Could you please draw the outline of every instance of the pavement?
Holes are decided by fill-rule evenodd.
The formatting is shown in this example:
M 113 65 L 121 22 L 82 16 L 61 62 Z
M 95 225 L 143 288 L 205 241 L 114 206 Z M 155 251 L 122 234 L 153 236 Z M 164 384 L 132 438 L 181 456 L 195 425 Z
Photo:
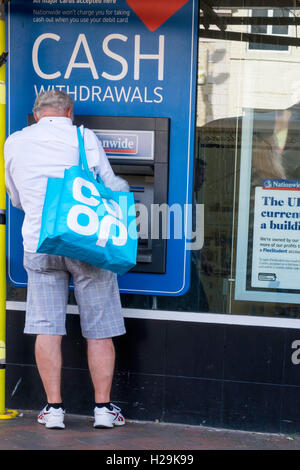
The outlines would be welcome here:
M 93 429 L 93 418 L 89 416 L 66 415 L 65 420 L 66 428 L 62 430 L 55 430 L 47 429 L 36 421 L 38 411 L 27 411 L 20 411 L 18 416 L 12 419 L 0 420 L 0 450 L 32 450 L 36 451 L 47 450 L 82 450 L 87 451 L 100 450 L 105 451 L 105 458 L 115 458 L 124 451 L 131 451 L 133 456 L 142 451 L 182 451 L 182 455 L 192 454 L 197 451 L 207 450 L 300 450 L 300 435 L 291 435 L 269 434 L 209 428 L 204 427 L 151 422 L 127 421 L 125 426 L 115 427 L 111 429 Z M 156 460 L 151 463 L 163 463 Z M 110 461 L 107 463 L 120 463 Z

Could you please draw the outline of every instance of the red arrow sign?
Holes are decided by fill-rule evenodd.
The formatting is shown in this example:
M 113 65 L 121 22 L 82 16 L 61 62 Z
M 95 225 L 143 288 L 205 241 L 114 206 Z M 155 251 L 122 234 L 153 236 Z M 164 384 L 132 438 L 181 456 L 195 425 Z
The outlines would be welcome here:
M 158 28 L 164 23 L 179 10 L 182 6 L 186 4 L 190 0 L 126 0 L 128 4 L 142 21 L 146 25 L 150 31 L 154 31 Z

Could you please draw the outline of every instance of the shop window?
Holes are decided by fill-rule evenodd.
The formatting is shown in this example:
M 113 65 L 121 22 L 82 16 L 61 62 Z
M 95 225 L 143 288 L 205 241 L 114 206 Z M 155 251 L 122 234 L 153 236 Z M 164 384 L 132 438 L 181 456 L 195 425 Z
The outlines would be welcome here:
M 300 292 L 298 279 L 300 270 L 300 167 L 299 160 L 300 138 L 300 91 L 299 68 L 300 53 L 299 26 L 300 8 L 288 9 L 247 9 L 241 8 L 231 10 L 231 17 L 220 14 L 219 23 L 226 22 L 226 28 L 200 29 L 199 56 L 198 68 L 207 81 L 198 84 L 197 123 L 198 138 L 197 157 L 205 163 L 205 177 L 203 185 L 199 188 L 195 186 L 197 200 L 205 205 L 204 243 L 197 267 L 199 276 L 209 312 L 245 315 L 300 318 Z M 205 311 L 199 302 L 199 311 Z

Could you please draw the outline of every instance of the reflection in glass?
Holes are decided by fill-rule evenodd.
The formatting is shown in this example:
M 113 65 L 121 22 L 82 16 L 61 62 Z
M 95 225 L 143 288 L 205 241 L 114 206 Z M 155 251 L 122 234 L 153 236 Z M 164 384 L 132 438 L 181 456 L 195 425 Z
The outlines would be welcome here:
M 207 74 L 207 83 L 198 87 L 198 117 L 199 157 L 206 162 L 206 180 L 201 191 L 201 196 L 205 206 L 205 242 L 202 252 L 211 265 L 210 277 L 202 269 L 201 278 L 211 312 L 234 313 L 256 315 L 272 315 L 300 316 L 300 310 L 297 305 L 275 302 L 256 301 L 254 296 L 250 301 L 234 300 L 235 280 L 243 274 L 235 271 L 239 200 L 239 193 L 248 187 L 249 211 L 245 215 L 249 232 L 244 232 L 246 248 L 243 254 L 246 281 L 249 285 L 251 272 L 254 196 L 255 187 L 262 185 L 262 180 L 266 178 L 283 180 L 300 178 L 300 131 L 300 93 L 299 66 L 300 52 L 298 47 L 286 45 L 274 35 L 298 37 L 298 27 L 280 23 L 281 18 L 299 17 L 300 10 L 275 9 L 233 10 L 227 9 L 226 14 L 241 17 L 267 17 L 272 19 L 269 25 L 255 24 L 250 27 L 236 24 L 226 30 L 265 35 L 274 38 L 274 44 L 268 44 L 262 39 L 260 43 L 254 42 L 215 40 L 202 38 L 199 44 L 199 68 Z M 253 110 L 253 119 L 246 130 L 250 136 L 249 151 L 242 151 L 242 132 L 244 116 L 247 110 Z M 249 158 L 249 170 L 240 181 L 241 158 Z M 217 80 L 221 73 L 224 80 Z

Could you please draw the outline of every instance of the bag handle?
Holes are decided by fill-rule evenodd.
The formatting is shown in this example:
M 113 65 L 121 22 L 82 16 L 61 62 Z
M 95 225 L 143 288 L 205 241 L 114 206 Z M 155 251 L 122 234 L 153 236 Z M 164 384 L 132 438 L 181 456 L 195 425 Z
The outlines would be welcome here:
M 83 169 L 87 172 L 89 172 L 90 171 L 88 166 L 85 149 L 84 146 L 84 140 L 81 131 L 79 127 L 77 127 L 77 133 L 79 148 L 79 166 L 83 167 Z
M 79 166 L 83 167 L 83 168 L 86 173 L 89 180 L 93 182 L 97 187 L 102 197 L 106 199 L 111 199 L 117 201 L 118 199 L 117 197 L 111 189 L 106 187 L 101 179 L 99 175 L 97 175 L 97 179 L 94 178 L 88 166 L 85 149 L 84 144 L 84 140 L 81 131 L 79 127 L 77 127 L 77 133 L 79 148 Z

